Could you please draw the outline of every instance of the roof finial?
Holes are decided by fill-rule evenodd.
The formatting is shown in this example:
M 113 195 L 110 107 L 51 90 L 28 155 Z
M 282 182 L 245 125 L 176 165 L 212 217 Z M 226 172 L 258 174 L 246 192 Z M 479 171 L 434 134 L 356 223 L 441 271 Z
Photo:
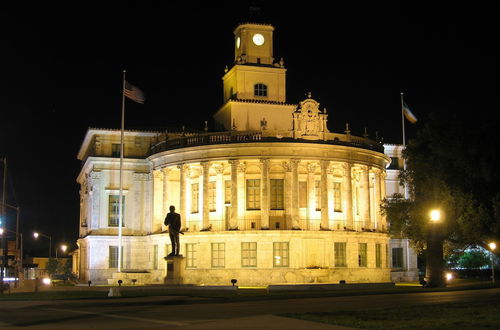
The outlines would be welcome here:
M 226 64 L 224 71 L 226 74 L 228 71 L 228 67 Z
M 310 92 L 308 92 L 308 98 L 311 99 L 312 95 L 312 93 Z
M 368 138 L 368 136 L 367 127 L 364 128 L 364 132 L 363 136 L 364 138 Z
M 347 123 L 346 123 L 346 127 L 345 132 L 346 135 L 350 135 L 350 131 L 351 132 L 349 128 L 349 124 Z
M 208 131 L 208 121 L 204 121 L 205 127 L 204 125 L 204 130 L 206 134 Z

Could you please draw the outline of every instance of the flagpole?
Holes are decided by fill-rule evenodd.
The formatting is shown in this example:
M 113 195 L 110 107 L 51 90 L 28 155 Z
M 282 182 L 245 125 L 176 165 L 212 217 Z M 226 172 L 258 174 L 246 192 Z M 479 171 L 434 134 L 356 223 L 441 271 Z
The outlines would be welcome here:
M 405 132 L 405 127 L 404 108 L 404 94 L 405 93 L 401 92 L 401 105 L 402 123 L 402 127 L 403 147 L 403 151 L 406 147 Z M 407 185 L 405 182 L 404 187 L 405 199 L 408 199 L 408 192 Z M 403 158 L 404 164 L 404 170 L 406 170 L 406 160 L 407 159 Z
M 123 77 L 122 98 L 121 121 L 121 129 L 120 138 L 121 136 L 120 145 L 120 156 L 119 179 L 119 208 L 118 213 L 119 217 L 118 230 L 118 272 L 121 272 L 122 266 L 122 227 L 123 219 L 122 221 L 123 213 L 122 215 L 123 185 L 123 170 L 124 148 L 124 125 L 125 103 L 125 96 L 124 92 L 125 90 L 126 74 L 126 70 L 123 70 Z

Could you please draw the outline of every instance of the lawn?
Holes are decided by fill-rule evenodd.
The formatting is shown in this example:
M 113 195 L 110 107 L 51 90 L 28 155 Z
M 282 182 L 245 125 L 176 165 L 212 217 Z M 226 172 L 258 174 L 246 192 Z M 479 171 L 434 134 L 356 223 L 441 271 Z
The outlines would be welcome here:
M 500 306 L 485 302 L 470 303 L 444 304 L 405 307 L 394 309 L 377 309 L 365 311 L 346 311 L 314 313 L 288 314 L 280 314 L 283 316 L 331 324 L 358 328 L 377 329 L 438 329 L 442 330 L 449 329 L 497 329 L 500 324 Z

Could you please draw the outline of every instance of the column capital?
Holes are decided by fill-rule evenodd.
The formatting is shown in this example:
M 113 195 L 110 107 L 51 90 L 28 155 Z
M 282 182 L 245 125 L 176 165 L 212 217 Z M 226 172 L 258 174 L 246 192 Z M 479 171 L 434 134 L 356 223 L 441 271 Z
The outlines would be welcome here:
M 204 172 L 209 171 L 211 164 L 209 161 L 201 161 L 200 164 Z
M 263 166 L 268 166 L 270 161 L 270 159 L 268 158 L 262 158 L 260 160 L 259 158 L 259 162 L 262 169 Z
M 229 159 L 228 162 L 230 165 L 237 165 L 239 164 L 239 160 L 237 159 Z
M 237 172 L 244 173 L 246 169 L 246 163 L 244 162 L 240 162 L 242 163 L 238 163 L 237 166 Z
M 224 169 L 224 165 L 222 164 L 215 164 L 211 167 L 213 167 L 217 175 L 218 174 L 223 174 Z
M 282 165 L 285 170 L 285 172 L 291 172 L 292 170 L 292 166 L 291 162 L 284 161 L 283 160 Z
M 167 167 L 165 167 L 161 169 L 161 172 L 163 172 L 163 174 L 169 174 L 171 170 L 171 168 Z
M 318 164 L 317 163 L 309 162 L 311 163 L 307 163 L 307 169 L 308 173 L 314 173 L 316 168 Z
M 188 178 L 190 177 L 190 166 L 187 164 L 180 164 L 176 167 L 183 173 L 187 179 Z
M 320 167 L 323 169 L 327 170 L 330 164 L 330 161 L 328 160 L 320 160 Z
M 156 170 L 154 172 L 153 170 L 153 175 L 155 179 L 163 179 L 163 174 L 161 170 L 160 171 Z

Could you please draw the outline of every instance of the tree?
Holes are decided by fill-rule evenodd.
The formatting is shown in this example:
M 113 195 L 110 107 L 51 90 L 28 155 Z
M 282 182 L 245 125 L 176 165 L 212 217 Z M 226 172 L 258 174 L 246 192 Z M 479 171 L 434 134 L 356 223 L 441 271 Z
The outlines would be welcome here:
M 480 269 L 486 267 L 490 264 L 490 259 L 487 253 L 482 250 L 478 249 L 470 249 L 469 251 L 465 251 L 459 258 L 457 263 L 460 268 L 471 269 Z
M 431 286 L 440 286 L 445 284 L 440 275 L 443 266 L 442 257 L 437 254 L 444 249 L 444 253 L 474 245 L 485 245 L 487 240 L 500 238 L 500 193 L 498 187 L 500 183 L 499 156 L 494 150 L 500 143 L 500 126 L 497 120 L 488 120 L 483 117 L 465 116 L 458 114 L 441 113 L 431 115 L 425 126 L 417 132 L 416 138 L 411 139 L 404 153 L 407 166 L 407 170 L 401 172 L 400 179 L 410 187 L 411 200 L 406 200 L 399 194 L 383 201 L 382 210 L 387 215 L 392 235 L 401 235 L 410 238 L 417 249 L 428 249 L 428 268 L 433 278 L 429 280 Z M 440 209 L 443 217 L 439 224 L 431 224 L 429 220 L 430 209 Z

